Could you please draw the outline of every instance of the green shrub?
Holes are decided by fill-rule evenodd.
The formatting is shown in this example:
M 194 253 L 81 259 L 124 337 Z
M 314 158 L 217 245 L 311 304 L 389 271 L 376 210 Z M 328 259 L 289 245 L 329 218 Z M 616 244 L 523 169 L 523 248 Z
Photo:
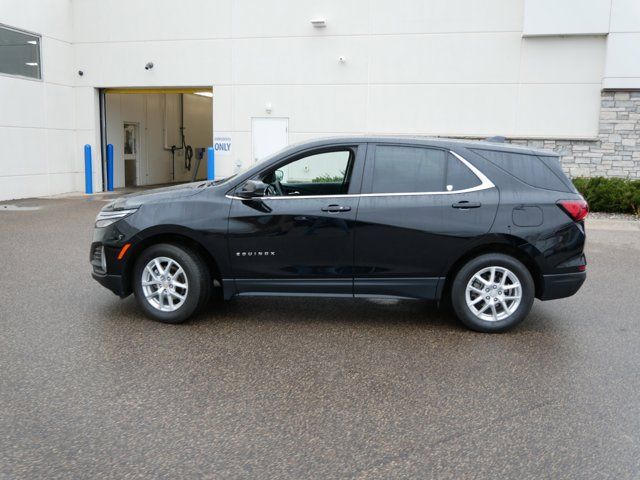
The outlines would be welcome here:
M 591 211 L 599 212 L 626 213 L 640 215 L 640 180 L 635 180 L 619 178 L 611 178 L 597 177 L 589 178 L 579 177 L 572 180 L 575 186 L 589 204 Z
M 344 172 L 342 175 L 332 176 L 328 174 L 324 174 L 314 178 L 310 181 L 313 183 L 340 183 L 343 181 L 344 177 Z

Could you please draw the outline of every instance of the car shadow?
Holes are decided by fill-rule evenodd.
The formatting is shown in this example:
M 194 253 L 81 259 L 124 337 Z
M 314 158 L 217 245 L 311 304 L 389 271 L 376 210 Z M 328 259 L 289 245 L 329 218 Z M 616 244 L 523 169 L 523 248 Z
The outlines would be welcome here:
M 103 314 L 113 323 L 145 326 L 150 328 L 174 327 L 183 329 L 214 330 L 220 327 L 262 325 L 266 324 L 284 327 L 310 325 L 352 326 L 361 325 L 369 327 L 409 329 L 417 328 L 424 330 L 450 332 L 464 332 L 477 335 L 484 335 L 469 330 L 458 320 L 450 307 L 438 307 L 435 302 L 419 300 L 379 298 L 365 299 L 308 297 L 235 297 L 225 302 L 220 296 L 215 296 L 204 309 L 183 324 L 174 326 L 156 322 L 146 317 L 138 306 L 135 297 L 131 296 L 121 301 L 109 302 Z M 553 335 L 560 332 L 562 320 L 548 310 L 546 305 L 536 302 L 528 318 L 512 329 L 499 335 L 526 336 L 533 334 Z

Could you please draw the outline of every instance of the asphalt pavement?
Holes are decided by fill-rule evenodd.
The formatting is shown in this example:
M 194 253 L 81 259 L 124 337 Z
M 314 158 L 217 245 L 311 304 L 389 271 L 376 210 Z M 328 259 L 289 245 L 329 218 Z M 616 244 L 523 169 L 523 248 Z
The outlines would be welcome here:
M 163 325 L 144 318 L 132 297 L 121 300 L 91 279 L 88 253 L 94 219 L 103 196 L 7 202 L 39 209 L 0 209 L 0 479 L 61 478 L 493 478 L 639 479 L 640 475 L 640 222 L 597 220 L 588 225 L 588 280 L 576 297 L 550 302 L 536 301 L 528 320 L 509 333 L 488 335 L 467 331 L 452 317 L 423 302 L 282 298 L 246 298 L 212 304 L 208 311 L 185 325 Z

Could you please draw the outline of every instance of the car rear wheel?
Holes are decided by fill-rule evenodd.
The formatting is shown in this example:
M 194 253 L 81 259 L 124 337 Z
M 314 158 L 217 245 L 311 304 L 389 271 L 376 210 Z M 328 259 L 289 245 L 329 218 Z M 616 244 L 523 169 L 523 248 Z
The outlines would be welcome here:
M 208 301 L 210 289 L 209 275 L 204 263 L 197 254 L 183 247 L 170 244 L 156 244 L 144 250 L 135 263 L 133 274 L 133 287 L 136 300 L 146 315 L 155 320 L 167 323 L 180 323 L 185 321 L 200 309 Z
M 535 294 L 535 286 L 529 270 L 518 260 L 508 255 L 500 254 L 485 254 L 472 259 L 460 269 L 453 282 L 451 292 L 451 303 L 457 316 L 467 328 L 482 332 L 500 332 L 511 328 L 524 320 L 531 308 Z

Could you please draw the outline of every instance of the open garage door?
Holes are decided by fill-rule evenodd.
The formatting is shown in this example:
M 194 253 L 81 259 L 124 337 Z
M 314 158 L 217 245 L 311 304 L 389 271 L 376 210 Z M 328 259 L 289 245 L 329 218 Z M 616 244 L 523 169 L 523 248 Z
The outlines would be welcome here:
M 213 96 L 211 87 L 191 87 L 187 88 L 112 88 L 104 90 L 104 108 L 103 137 L 106 144 L 112 144 L 114 148 L 114 188 L 180 183 L 206 178 L 206 148 L 213 145 Z

